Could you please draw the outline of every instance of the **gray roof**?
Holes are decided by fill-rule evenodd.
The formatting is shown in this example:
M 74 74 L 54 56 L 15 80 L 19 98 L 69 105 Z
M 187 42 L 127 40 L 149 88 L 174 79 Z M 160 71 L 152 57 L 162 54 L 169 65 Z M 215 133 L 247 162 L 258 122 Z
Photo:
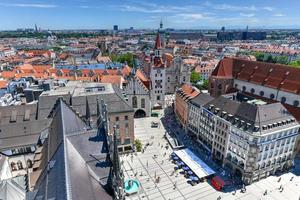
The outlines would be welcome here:
M 230 99 L 223 96 L 217 98 L 210 101 L 204 105 L 204 107 L 219 116 L 239 127 L 250 132 L 257 132 L 257 130 L 262 134 L 268 132 L 268 129 L 263 130 L 263 126 L 273 125 L 273 123 L 276 123 L 291 119 L 294 121 L 284 127 L 299 125 L 294 118 L 280 102 L 275 103 L 262 105 L 256 105 L 244 102 L 241 102 Z M 282 127 L 272 127 L 272 131 L 273 131 Z M 233 117 L 228 117 L 230 113 Z M 222 113 L 226 111 L 226 114 Z M 255 129 L 256 126 L 259 129 Z
M 41 195 L 48 198 L 62 199 L 66 199 L 70 198 L 75 199 L 91 199 L 111 200 L 112 198 L 108 191 L 109 188 L 108 181 L 111 165 L 108 152 L 108 145 L 106 140 L 106 136 L 103 130 L 91 130 L 87 131 L 85 124 L 76 113 L 61 100 L 60 99 L 52 115 L 53 119 L 47 145 L 43 144 L 49 148 L 49 159 L 44 161 L 48 163 L 54 160 L 53 166 L 49 171 L 45 167 L 35 189 L 36 195 L 32 198 L 34 199 Z
M 1 106 L 0 109 L 0 125 L 15 123 L 26 121 L 31 121 L 36 120 L 37 116 L 37 103 L 34 103 L 32 104 L 16 105 L 12 106 Z M 11 122 L 11 120 L 15 117 L 11 117 L 15 114 L 16 114 L 16 118 L 15 116 L 16 121 L 15 122 Z M 27 116 L 25 118 L 25 115 L 29 115 Z
M 91 115 L 96 115 L 96 103 L 97 97 L 100 101 L 102 98 L 107 105 L 109 113 L 124 112 L 134 112 L 133 108 L 129 105 L 120 92 L 120 90 L 116 90 L 111 84 L 99 83 L 83 83 L 78 81 L 76 82 L 69 82 L 66 87 L 61 87 L 54 90 L 43 92 L 39 99 L 39 119 L 46 118 L 52 109 L 55 103 L 59 97 L 61 97 L 78 112 L 81 116 L 85 116 L 86 106 L 86 96 L 88 99 Z M 99 87 L 103 87 L 105 91 L 101 91 L 90 89 L 88 93 L 86 89 L 93 88 L 97 88 Z
M 33 145 L 37 144 L 39 137 L 41 133 L 42 132 L 47 130 L 51 120 L 49 119 L 43 119 L 45 120 L 24 121 L 26 122 L 16 123 L 12 123 L 4 125 L 1 125 L 0 130 L 1 130 L 0 139 L 0 150 L 4 150 L 11 149 L 17 147 Z
M 210 94 L 201 93 L 200 94 L 196 96 L 196 97 L 191 100 L 191 102 L 192 104 L 197 106 L 199 107 L 203 106 L 214 99 L 214 98 L 209 95 Z

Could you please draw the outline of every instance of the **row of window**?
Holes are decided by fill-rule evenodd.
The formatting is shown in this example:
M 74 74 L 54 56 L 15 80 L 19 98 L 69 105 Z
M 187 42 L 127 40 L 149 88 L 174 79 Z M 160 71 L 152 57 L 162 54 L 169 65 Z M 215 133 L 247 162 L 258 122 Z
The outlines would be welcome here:
M 293 103 L 294 106 L 298 107 L 300 103 L 299 102 L 298 100 L 295 100 Z M 281 97 L 280 101 L 283 103 L 285 103 L 287 99 L 285 98 L 287 97 Z M 259 94 L 260 96 L 264 97 L 265 94 L 264 91 L 260 91 Z M 271 93 L 273 94 L 270 94 L 269 98 L 272 99 L 276 98 L 275 97 L 275 94 Z M 255 93 L 255 89 L 253 88 L 252 87 L 250 91 L 253 95 Z M 243 91 L 245 92 L 247 88 L 245 87 L 247 86 L 243 86 L 242 88 L 242 92 Z
M 136 96 L 132 97 L 132 106 L 133 108 L 137 108 L 138 106 L 138 101 Z M 141 108 L 145 108 L 145 100 L 143 97 L 141 100 Z
M 11 170 L 14 171 L 20 170 L 24 169 L 23 164 L 20 160 L 16 163 L 15 162 L 11 162 L 10 164 Z M 28 168 L 32 168 L 33 164 L 33 163 L 29 158 L 27 161 L 27 166 Z

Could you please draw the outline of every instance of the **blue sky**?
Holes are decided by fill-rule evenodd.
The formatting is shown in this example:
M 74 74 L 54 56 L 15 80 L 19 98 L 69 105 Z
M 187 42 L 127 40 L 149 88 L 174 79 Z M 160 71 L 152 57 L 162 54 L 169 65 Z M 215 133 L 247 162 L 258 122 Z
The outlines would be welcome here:
M 300 0 L 197 0 L 99 0 L 0 0 L 0 29 L 4 30 L 29 27 L 33 28 L 35 23 L 45 29 L 94 29 L 111 28 L 115 23 L 121 28 L 128 28 L 132 26 L 135 28 L 157 28 L 160 20 L 163 20 L 165 27 L 170 28 L 219 28 L 223 26 L 237 28 L 246 27 L 247 24 L 251 28 L 260 27 L 275 28 L 273 27 L 300 28 Z

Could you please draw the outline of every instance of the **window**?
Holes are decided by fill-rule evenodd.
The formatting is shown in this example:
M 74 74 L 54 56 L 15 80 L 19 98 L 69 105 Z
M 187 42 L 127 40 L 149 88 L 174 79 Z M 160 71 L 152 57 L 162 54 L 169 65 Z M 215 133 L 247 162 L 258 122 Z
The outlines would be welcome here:
M 296 99 L 293 103 L 294 106 L 297 107 L 299 106 L 299 101 L 297 100 Z
M 251 93 L 255 93 L 255 89 L 253 87 L 251 90 Z
M 126 120 L 128 120 L 128 116 L 126 114 L 125 119 Z
M 260 96 L 264 96 L 264 91 L 260 91 Z
M 11 165 L 11 170 L 14 171 L 16 171 L 17 170 L 16 165 L 14 162 L 11 162 L 10 167 Z
M 242 88 L 243 91 L 246 91 L 246 87 L 244 85 Z
M 19 170 L 23 169 L 23 166 L 21 161 L 18 161 L 17 164 Z
M 157 100 L 160 100 L 160 96 L 157 96 Z
M 135 96 L 133 97 L 132 98 L 132 104 L 133 108 L 137 108 L 137 97 Z
M 117 115 L 116 120 L 117 121 L 119 121 L 119 117 Z
M 32 168 L 33 164 L 31 160 L 29 158 L 27 161 L 27 166 L 28 168 Z
M 17 118 L 17 112 L 15 109 L 13 112 L 12 110 L 10 122 L 16 122 Z
M 270 94 L 270 99 L 274 99 L 275 97 L 275 95 L 274 94 Z
M 30 110 L 26 110 L 25 113 L 24 117 L 24 121 L 29 121 L 30 119 Z
M 145 108 L 145 99 L 143 97 L 141 100 L 141 108 Z
M 281 100 L 282 103 L 285 103 L 286 102 L 286 98 L 284 97 L 282 97 Z

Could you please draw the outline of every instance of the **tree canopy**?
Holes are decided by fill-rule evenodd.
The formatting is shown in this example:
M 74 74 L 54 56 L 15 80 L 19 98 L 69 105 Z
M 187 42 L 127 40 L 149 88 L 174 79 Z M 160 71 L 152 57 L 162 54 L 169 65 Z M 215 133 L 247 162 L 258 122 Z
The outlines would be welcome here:
M 200 76 L 199 72 L 198 74 L 194 69 L 191 73 L 191 75 L 190 79 L 191 83 L 195 84 L 199 81 L 200 81 L 201 76 Z
M 132 53 L 125 53 L 127 54 L 116 55 L 114 54 L 110 55 L 111 60 L 114 62 L 118 62 L 123 63 L 127 62 L 128 66 L 133 67 L 133 62 L 134 58 Z

